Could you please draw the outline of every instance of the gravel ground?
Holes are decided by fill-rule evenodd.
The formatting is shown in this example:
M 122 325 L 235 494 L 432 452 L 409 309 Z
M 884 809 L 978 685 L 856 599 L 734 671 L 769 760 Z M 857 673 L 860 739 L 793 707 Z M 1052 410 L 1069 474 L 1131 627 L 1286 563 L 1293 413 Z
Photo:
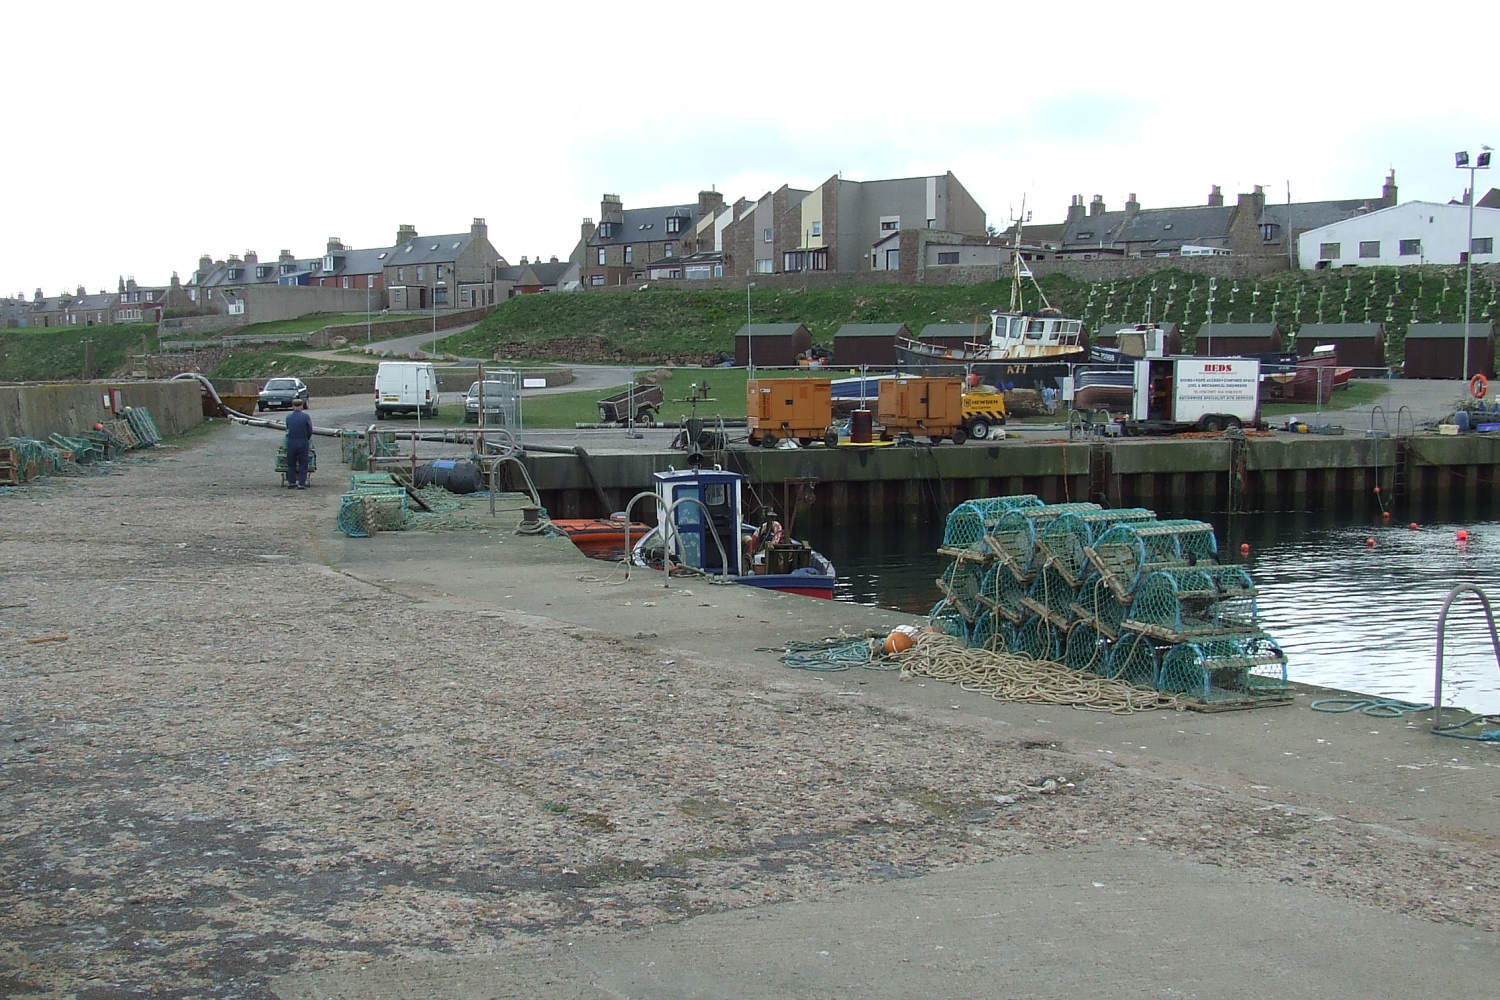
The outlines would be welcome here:
M 329 460 L 306 493 L 274 488 L 272 435 L 244 427 L 225 427 L 117 464 L 106 474 L 41 482 L 0 494 L 0 992 L 19 997 L 270 997 L 273 975 L 383 957 L 486 953 L 779 900 L 825 898 L 838 889 L 1083 843 L 1134 843 L 1419 918 L 1499 931 L 1500 844 L 1463 830 L 1412 835 L 1392 813 L 1358 821 L 1274 788 L 1250 794 L 1207 772 L 1153 773 L 921 705 L 848 699 L 814 676 L 728 671 L 724 662 L 474 602 L 434 601 L 327 564 L 342 470 Z M 382 542 L 421 545 L 411 532 Z

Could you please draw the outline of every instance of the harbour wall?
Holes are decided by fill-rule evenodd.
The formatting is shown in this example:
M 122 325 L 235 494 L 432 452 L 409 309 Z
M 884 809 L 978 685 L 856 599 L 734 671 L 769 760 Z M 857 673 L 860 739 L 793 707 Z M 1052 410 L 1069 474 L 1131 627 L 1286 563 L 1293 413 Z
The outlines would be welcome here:
M 1458 436 L 1348 437 L 1340 436 L 1048 442 L 953 446 L 730 451 L 709 453 L 707 461 L 745 474 L 767 501 L 783 504 L 783 484 L 812 479 L 819 516 L 879 523 L 917 522 L 943 515 L 960 501 L 978 497 L 1033 493 L 1047 502 L 1091 501 L 1112 507 L 1147 507 L 1162 513 L 1203 511 L 1254 512 L 1311 511 L 1364 514 L 1388 510 L 1471 517 L 1500 513 L 1500 437 L 1474 434 Z M 651 490 L 651 473 L 688 464 L 682 452 L 592 455 L 587 458 L 528 454 L 526 466 L 552 517 L 593 517 L 622 509 L 635 493 Z M 651 518 L 646 506 L 638 502 L 631 516 Z
M 112 419 L 117 415 L 113 407 L 145 407 L 161 434 L 178 434 L 200 424 L 203 420 L 200 385 L 194 380 L 138 381 L 125 380 L 84 383 L 60 383 L 0 385 L 0 438 L 15 436 L 44 440 L 54 433 L 75 437 L 98 422 Z

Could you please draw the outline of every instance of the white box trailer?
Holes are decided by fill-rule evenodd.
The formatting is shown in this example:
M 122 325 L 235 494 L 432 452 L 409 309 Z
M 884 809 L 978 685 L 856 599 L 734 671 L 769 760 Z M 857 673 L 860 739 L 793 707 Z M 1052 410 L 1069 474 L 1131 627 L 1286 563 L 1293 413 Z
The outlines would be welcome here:
M 1186 430 L 1217 430 L 1259 424 L 1260 360 L 1252 358 L 1178 356 L 1134 361 L 1134 386 L 1131 415 L 1125 429 L 1127 433 L 1171 433 Z

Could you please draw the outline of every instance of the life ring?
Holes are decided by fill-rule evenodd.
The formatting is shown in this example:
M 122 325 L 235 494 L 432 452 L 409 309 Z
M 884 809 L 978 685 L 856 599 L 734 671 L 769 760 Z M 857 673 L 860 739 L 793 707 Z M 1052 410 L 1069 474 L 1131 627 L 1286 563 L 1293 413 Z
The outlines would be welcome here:
M 1484 374 L 1480 373 L 1474 375 L 1470 381 L 1469 388 L 1471 395 L 1476 399 L 1483 399 L 1487 392 L 1488 380 Z

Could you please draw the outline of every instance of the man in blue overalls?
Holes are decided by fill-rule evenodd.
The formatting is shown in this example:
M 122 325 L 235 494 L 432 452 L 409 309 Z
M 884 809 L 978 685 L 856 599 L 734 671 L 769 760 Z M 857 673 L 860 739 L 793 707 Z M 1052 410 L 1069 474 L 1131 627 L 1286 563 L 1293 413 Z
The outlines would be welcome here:
M 306 489 L 309 461 L 310 442 L 312 431 L 311 421 L 304 408 L 304 403 L 300 398 L 293 401 L 293 409 L 286 419 L 286 454 L 287 460 L 286 483 L 288 488 Z

